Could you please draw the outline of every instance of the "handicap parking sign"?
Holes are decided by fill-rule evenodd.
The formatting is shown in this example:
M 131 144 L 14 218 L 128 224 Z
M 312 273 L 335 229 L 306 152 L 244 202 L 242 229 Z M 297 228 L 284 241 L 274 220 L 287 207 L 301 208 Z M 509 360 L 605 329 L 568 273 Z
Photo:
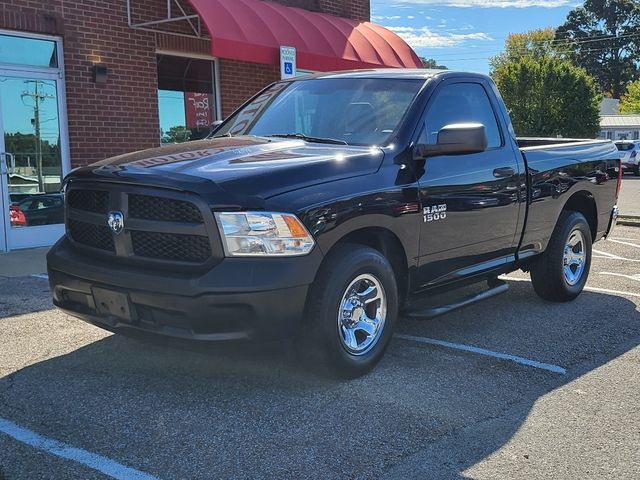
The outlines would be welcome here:
M 294 47 L 280 46 L 280 62 L 281 78 L 291 78 L 296 76 L 296 50 Z

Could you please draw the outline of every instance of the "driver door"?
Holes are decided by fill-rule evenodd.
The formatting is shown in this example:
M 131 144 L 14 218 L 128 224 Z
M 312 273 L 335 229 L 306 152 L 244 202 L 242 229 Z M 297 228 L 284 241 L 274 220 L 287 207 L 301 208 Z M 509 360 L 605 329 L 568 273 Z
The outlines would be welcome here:
M 476 80 L 466 82 L 457 80 L 443 83 L 432 96 L 426 108 L 417 144 L 436 144 L 439 130 L 446 125 L 465 123 L 479 123 L 485 126 L 488 139 L 488 149 L 479 153 L 432 156 L 423 161 L 419 192 L 423 214 L 420 237 L 420 280 L 421 288 L 444 283 L 499 267 L 512 259 L 516 250 L 518 225 L 521 206 L 518 192 L 522 182 L 520 168 L 511 145 L 507 138 L 508 132 L 505 124 L 497 114 L 497 105 L 493 105 L 490 87 Z

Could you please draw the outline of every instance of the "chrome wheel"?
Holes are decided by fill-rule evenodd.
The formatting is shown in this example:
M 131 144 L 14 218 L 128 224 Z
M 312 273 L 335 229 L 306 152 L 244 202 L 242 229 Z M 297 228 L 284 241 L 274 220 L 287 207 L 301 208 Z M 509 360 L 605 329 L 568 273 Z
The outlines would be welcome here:
M 572 286 L 577 284 L 581 279 L 585 270 L 586 258 L 586 254 L 585 239 L 582 232 L 578 229 L 572 231 L 564 248 L 563 261 L 563 270 L 565 281 Z
M 387 303 L 385 291 L 380 281 L 374 276 L 370 274 L 362 274 L 355 278 L 347 288 L 343 295 L 339 308 L 337 323 L 339 336 L 342 345 L 349 354 L 356 355 L 363 355 L 373 348 L 381 336 L 384 328 L 387 310 Z

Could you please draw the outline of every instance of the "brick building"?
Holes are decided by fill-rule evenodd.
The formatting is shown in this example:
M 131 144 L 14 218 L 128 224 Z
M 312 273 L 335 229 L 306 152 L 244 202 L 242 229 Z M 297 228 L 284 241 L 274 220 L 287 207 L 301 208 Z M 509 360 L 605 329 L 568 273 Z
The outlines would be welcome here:
M 394 34 L 370 22 L 369 0 L 169 0 L 4 0 L 0 5 L 0 148 L 3 173 L 0 182 L 0 250 L 50 243 L 61 231 L 57 209 L 60 178 L 73 167 L 84 165 L 121 153 L 206 136 L 213 121 L 224 118 L 251 95 L 281 77 L 279 46 L 296 47 L 298 73 L 379 66 L 419 66 L 416 54 Z M 38 202 L 20 207 L 53 212 L 45 218 L 22 218 L 10 204 L 30 199 Z

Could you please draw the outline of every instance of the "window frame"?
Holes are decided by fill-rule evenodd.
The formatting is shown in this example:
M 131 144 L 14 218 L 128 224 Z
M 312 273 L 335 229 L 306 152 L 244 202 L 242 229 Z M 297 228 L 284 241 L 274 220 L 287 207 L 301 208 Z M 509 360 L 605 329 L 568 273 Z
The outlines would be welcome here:
M 413 143 L 417 143 L 422 134 L 426 129 L 426 122 L 429 112 L 437 98 L 444 89 L 451 86 L 459 84 L 475 84 L 481 87 L 486 96 L 495 120 L 500 138 L 500 146 L 489 147 L 483 152 L 490 152 L 506 148 L 507 144 L 504 132 L 504 126 L 497 112 L 497 107 L 495 103 L 495 98 L 488 94 L 487 86 L 482 79 L 474 78 L 453 78 L 444 81 L 436 86 L 428 100 L 421 115 L 414 139 Z
M 60 79 L 64 79 L 64 53 L 62 47 L 62 38 L 58 36 L 3 29 L 0 29 L 0 35 L 3 36 L 23 38 L 29 40 L 39 40 L 51 42 L 55 43 L 57 67 L 53 67 L 37 65 L 0 62 L 1 68 L 6 71 L 35 72 L 49 73 L 55 71 L 60 72 Z
M 194 60 L 202 60 L 211 62 L 211 72 L 212 92 L 214 107 L 213 112 L 215 116 L 214 121 L 225 120 L 222 114 L 222 109 L 220 87 L 220 63 L 219 58 L 210 55 L 195 53 L 182 52 L 164 49 L 155 49 L 155 55 L 156 59 L 160 56 L 166 56 L 177 57 Z M 162 142 L 162 135 L 159 135 L 159 142 L 160 146 L 171 145 Z M 160 123 L 160 112 L 158 103 L 158 123 Z M 156 90 L 156 98 L 160 90 L 157 85 Z M 210 133 L 203 137 L 208 138 Z M 156 66 L 156 76 L 158 74 Z

